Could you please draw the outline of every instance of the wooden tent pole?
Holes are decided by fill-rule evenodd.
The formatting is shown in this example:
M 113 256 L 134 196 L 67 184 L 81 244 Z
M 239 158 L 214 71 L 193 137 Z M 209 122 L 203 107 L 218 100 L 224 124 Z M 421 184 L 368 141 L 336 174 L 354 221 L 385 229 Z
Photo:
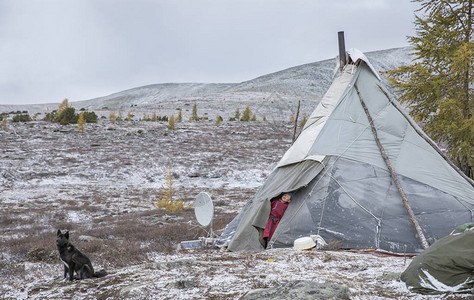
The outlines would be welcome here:
M 372 130 L 373 135 L 378 147 L 385 162 L 389 170 L 391 176 L 402 199 L 402 201 L 407 211 L 411 221 L 418 235 L 423 248 L 424 249 L 428 249 L 429 245 L 415 216 L 414 213 L 402 188 L 398 178 L 383 147 L 378 138 L 377 132 L 375 126 L 368 110 L 362 98 L 356 84 L 355 88 L 359 98 L 367 117 Z

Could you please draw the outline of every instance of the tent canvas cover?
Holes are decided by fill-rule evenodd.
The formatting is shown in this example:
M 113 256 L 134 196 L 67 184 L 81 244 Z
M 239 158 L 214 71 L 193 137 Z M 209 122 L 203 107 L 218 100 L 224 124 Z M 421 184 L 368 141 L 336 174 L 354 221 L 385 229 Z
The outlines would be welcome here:
M 251 200 L 247 202 L 241 211 L 226 227 L 217 243 L 231 251 L 254 251 L 263 250 L 262 233 L 270 214 L 270 200 L 283 192 L 293 192 L 294 196 L 267 247 L 292 247 L 295 239 L 319 233 L 326 241 L 341 240 L 344 248 L 366 249 L 373 248 L 396 252 L 422 252 L 422 244 L 403 203 L 400 193 L 393 180 L 374 137 L 368 117 L 362 105 L 362 99 L 377 131 L 378 138 L 386 153 L 426 240 L 430 244 L 447 235 L 460 224 L 473 222 L 474 206 L 474 188 L 471 181 L 463 176 L 445 160 L 434 144 L 421 130 L 399 107 L 389 94 L 378 74 L 360 51 L 354 49 L 347 51 L 351 61 L 336 76 L 332 84 L 306 123 L 301 133 Z

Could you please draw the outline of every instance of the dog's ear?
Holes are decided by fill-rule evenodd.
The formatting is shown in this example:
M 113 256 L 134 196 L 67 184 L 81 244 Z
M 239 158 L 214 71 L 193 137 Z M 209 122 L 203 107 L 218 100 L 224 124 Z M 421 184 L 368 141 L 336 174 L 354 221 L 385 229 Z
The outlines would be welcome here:
M 61 235 L 61 233 L 60 229 L 58 229 L 57 234 L 57 236 Z
M 69 238 L 69 231 L 66 231 L 64 235 L 68 240 Z

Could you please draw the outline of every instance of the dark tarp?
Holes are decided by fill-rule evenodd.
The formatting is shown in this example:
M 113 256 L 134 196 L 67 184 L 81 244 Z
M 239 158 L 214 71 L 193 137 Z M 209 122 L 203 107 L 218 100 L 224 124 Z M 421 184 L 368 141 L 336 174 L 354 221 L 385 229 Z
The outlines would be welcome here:
M 405 282 L 407 286 L 411 291 L 424 294 L 463 293 L 471 293 L 474 286 L 474 230 L 469 230 L 462 233 L 447 236 L 439 240 L 426 250 L 416 257 L 401 275 L 401 280 Z

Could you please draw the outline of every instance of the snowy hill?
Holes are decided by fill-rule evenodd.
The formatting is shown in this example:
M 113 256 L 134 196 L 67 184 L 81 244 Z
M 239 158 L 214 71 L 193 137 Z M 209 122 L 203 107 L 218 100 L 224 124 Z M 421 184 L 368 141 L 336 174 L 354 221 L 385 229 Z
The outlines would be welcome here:
M 301 100 L 302 111 L 310 113 L 322 97 L 332 81 L 336 65 L 336 59 L 331 59 L 294 67 L 239 83 L 168 83 L 143 86 L 88 100 L 76 101 L 70 98 L 70 103 L 77 109 L 84 108 L 92 111 L 113 109 L 132 110 L 136 112 L 146 112 L 151 110 L 158 110 L 158 115 L 169 115 L 175 113 L 176 109 L 196 103 L 202 111 L 212 117 L 211 113 L 218 111 L 220 115 L 225 117 L 239 107 L 250 105 L 253 111 L 261 115 L 265 114 L 269 118 L 280 116 L 283 111 L 295 111 L 299 100 Z M 396 68 L 401 65 L 410 63 L 410 47 L 406 47 L 365 53 L 375 68 L 380 72 Z M 27 110 L 31 113 L 39 111 L 50 111 L 57 108 L 58 104 L 43 104 L 39 105 L 0 105 L 0 112 L 8 111 Z

